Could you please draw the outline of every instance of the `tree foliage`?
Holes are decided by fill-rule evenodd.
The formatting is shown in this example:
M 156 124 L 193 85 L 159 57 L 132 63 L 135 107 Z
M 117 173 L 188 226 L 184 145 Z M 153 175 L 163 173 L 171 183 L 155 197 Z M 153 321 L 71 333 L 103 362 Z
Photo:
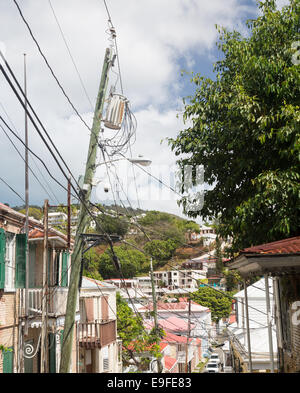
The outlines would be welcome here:
M 145 246 L 144 245 L 144 250 L 148 255 L 154 259 L 154 260 L 158 265 L 172 258 L 172 256 L 173 256 L 177 246 L 177 242 L 171 239 L 167 239 L 169 240 L 154 240 L 147 242 Z
M 245 247 L 299 234 L 300 222 L 300 97 L 299 93 L 300 77 L 300 68 L 298 63 L 294 61 L 295 55 L 294 43 L 299 40 L 299 28 L 300 2 L 291 0 L 281 11 L 277 10 L 275 0 L 259 1 L 260 15 L 257 19 L 247 21 L 248 36 L 244 37 L 238 32 L 218 27 L 219 36 L 218 47 L 223 54 L 223 59 L 217 62 L 214 68 L 216 75 L 215 81 L 195 73 L 191 81 L 195 86 L 196 92 L 185 105 L 184 120 L 188 127 L 180 132 L 176 139 L 169 139 L 170 144 L 176 155 L 184 155 L 189 158 L 179 159 L 179 165 L 203 165 L 205 170 L 204 182 L 210 186 L 204 196 L 204 207 L 197 211 L 190 211 L 189 216 L 194 217 L 200 214 L 206 219 L 219 218 L 218 233 L 224 238 L 233 237 L 232 252 Z M 187 201 L 184 197 L 181 202 L 185 207 Z
M 97 226 L 96 231 L 99 232 L 123 236 L 127 233 L 129 225 L 127 220 L 120 217 L 115 217 L 111 215 L 107 214 L 100 214 L 96 219 L 99 224 L 100 229 Z
M 125 246 L 118 246 L 114 248 L 115 253 L 119 260 L 124 278 L 131 278 L 138 275 L 142 273 L 148 273 L 150 269 L 150 265 L 149 258 L 143 253 L 137 250 L 130 249 Z M 120 274 L 118 270 L 114 264 L 112 255 L 111 250 L 107 249 L 103 254 L 96 257 L 99 272 L 104 279 L 113 278 L 119 278 Z
M 159 359 L 161 356 L 159 344 L 165 333 L 161 329 L 157 332 L 153 328 L 148 334 L 143 325 L 143 319 L 139 314 L 135 315 L 124 299 L 117 292 L 117 323 L 118 335 L 122 341 L 123 349 L 122 355 L 123 359 L 123 364 L 128 365 L 133 362 L 139 371 L 147 370 L 152 357 Z
M 215 289 L 208 287 L 200 287 L 197 291 L 191 294 L 191 298 L 197 303 L 210 309 L 213 321 L 218 322 L 221 318 L 225 317 L 229 317 L 231 310 L 232 301 L 227 292 L 226 296 L 224 293 L 216 291 Z

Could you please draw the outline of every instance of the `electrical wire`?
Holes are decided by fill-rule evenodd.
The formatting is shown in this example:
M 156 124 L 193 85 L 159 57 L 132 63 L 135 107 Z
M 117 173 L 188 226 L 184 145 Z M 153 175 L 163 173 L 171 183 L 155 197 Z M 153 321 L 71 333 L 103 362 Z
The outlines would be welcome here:
M 0 127 L 17 152 L 18 154 L 25 163 L 25 159 L 24 158 L 12 140 L 6 132 L 4 128 L 3 128 L 1 124 Z M 29 165 L 28 166 L 28 167 L 30 171 L 40 185 L 46 193 L 51 200 L 52 198 L 46 189 L 42 184 L 38 178 Z
M 67 94 L 65 90 L 55 74 L 53 69 L 50 65 L 38 42 L 33 33 L 27 20 L 26 20 L 18 3 L 16 0 L 13 0 L 23 21 L 25 24 L 33 40 L 36 45 L 38 50 L 45 62 L 52 75 L 60 89 L 63 94 L 69 103 L 75 113 L 88 130 L 91 131 L 91 129 L 89 126 L 82 117 L 79 112 L 76 108 Z
M 0 179 L 12 192 L 16 195 L 25 203 L 25 201 L 16 190 L 7 183 L 4 179 L 0 177 Z
M 57 196 L 55 194 L 52 189 L 50 185 L 45 178 L 43 174 L 37 164 L 34 158 L 30 152 L 31 156 L 31 158 L 35 166 L 45 183 L 49 189 L 49 190 L 53 196 L 54 197 L 50 197 L 50 195 L 46 192 L 50 199 L 54 200 L 54 199 L 59 203 Z M 16 133 L 20 136 L 15 126 L 2 103 L 0 101 L 0 106 L 1 106 L 7 118 L 11 125 L 14 129 Z M 44 187 L 40 184 L 42 188 L 46 191 Z M 4 129 L 3 131 L 5 132 Z
M 48 0 L 49 5 L 51 9 L 57 25 L 60 32 L 65 45 L 78 77 L 83 90 L 86 97 L 91 107 L 92 111 L 94 111 L 94 107 L 92 103 L 79 71 L 79 70 L 74 59 L 64 33 L 55 11 L 52 3 L 51 0 Z

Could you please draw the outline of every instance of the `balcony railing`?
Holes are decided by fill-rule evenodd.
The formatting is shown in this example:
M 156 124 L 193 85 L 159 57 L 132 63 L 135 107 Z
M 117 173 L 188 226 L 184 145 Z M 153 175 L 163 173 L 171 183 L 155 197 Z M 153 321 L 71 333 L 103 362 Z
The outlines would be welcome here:
M 79 341 L 79 345 L 84 348 L 100 348 L 104 346 L 108 345 L 115 341 L 116 341 L 116 323 L 115 319 L 110 321 L 100 322 L 95 322 L 79 323 L 78 328 L 79 328 L 78 335 Z
M 48 289 L 48 294 L 47 298 L 48 302 L 48 316 L 55 317 L 62 316 L 66 314 L 66 309 L 68 292 L 68 288 L 62 287 L 52 287 Z M 28 301 L 29 307 L 29 314 L 34 316 L 38 315 L 42 313 L 42 306 L 43 294 L 41 288 L 36 288 L 32 289 L 29 289 L 29 303 Z M 79 302 L 77 300 L 77 306 L 76 311 L 79 312 L 79 305 L 78 307 Z

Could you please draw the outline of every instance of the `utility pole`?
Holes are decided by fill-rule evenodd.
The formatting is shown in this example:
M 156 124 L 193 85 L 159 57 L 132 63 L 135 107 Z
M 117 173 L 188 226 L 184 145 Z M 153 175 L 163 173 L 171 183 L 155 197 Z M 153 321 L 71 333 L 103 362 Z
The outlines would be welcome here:
M 45 200 L 44 205 L 44 220 L 43 224 L 44 228 L 43 249 L 43 276 L 42 299 L 42 320 L 41 343 L 41 373 L 47 372 L 47 359 L 48 355 L 47 351 L 48 345 L 47 346 L 48 340 L 48 320 L 47 315 L 48 309 L 47 311 L 48 281 L 48 268 L 47 270 L 48 262 L 48 204 L 49 206 L 48 200 Z
M 153 266 L 152 257 L 150 260 L 150 272 L 152 288 L 153 306 L 154 319 L 155 329 L 156 333 L 158 333 L 158 328 L 157 309 L 156 294 L 154 280 L 153 270 Z M 157 360 L 158 366 L 158 373 L 162 373 L 163 369 L 161 362 L 161 358 Z
M 248 364 L 249 372 L 252 373 L 252 364 L 251 345 L 250 335 L 249 318 L 248 299 L 247 290 L 247 286 L 245 278 L 244 281 L 244 286 L 245 302 L 246 320 L 247 337 L 248 349 Z
M 108 81 L 108 73 L 112 63 L 110 49 L 106 49 L 100 85 L 94 115 L 93 124 L 91 132 L 89 148 L 84 179 L 84 185 L 81 194 L 82 199 L 75 239 L 74 247 L 71 259 L 71 272 L 66 311 L 63 341 L 61 353 L 60 373 L 68 373 L 70 369 L 72 348 L 73 336 L 75 323 L 76 307 L 78 290 L 82 259 L 82 253 L 83 241 L 81 234 L 85 233 L 88 223 L 88 215 L 85 206 L 89 205 L 92 187 L 92 182 L 96 166 L 96 157 L 103 110 L 106 90 Z
M 28 241 L 29 237 L 29 187 L 28 164 L 28 127 L 27 104 L 27 83 L 26 60 L 26 54 L 24 54 L 24 82 L 25 104 L 25 204 L 26 212 L 25 227 L 26 239 L 27 239 L 26 243 L 26 247 L 25 280 L 25 318 L 24 335 L 28 335 L 28 325 L 29 303 L 29 296 L 28 292 L 29 284 L 29 245 Z
M 185 372 L 188 373 L 189 371 L 188 362 L 189 344 L 190 337 L 191 323 L 190 319 L 191 315 L 191 300 L 189 296 L 188 305 L 188 333 L 187 338 L 186 351 L 185 368 Z
M 67 246 L 68 250 L 70 250 L 71 238 L 71 180 L 69 177 L 68 182 L 68 188 L 67 205 L 68 213 L 67 230 Z

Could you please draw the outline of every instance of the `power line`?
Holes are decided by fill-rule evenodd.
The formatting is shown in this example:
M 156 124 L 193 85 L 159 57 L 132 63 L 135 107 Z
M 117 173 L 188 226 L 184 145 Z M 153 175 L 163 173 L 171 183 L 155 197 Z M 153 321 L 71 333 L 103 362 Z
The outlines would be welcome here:
M 0 127 L 7 137 L 19 155 L 24 162 L 26 161 L 12 140 L 6 132 L 4 128 L 3 128 L 1 124 Z M 42 184 L 38 178 L 29 165 L 28 166 L 30 171 L 40 185 L 49 197 L 51 200 L 52 198 L 48 192 Z
M 23 21 L 25 24 L 32 38 L 36 45 L 39 52 L 43 58 L 46 64 L 57 84 L 65 97 L 74 111 L 81 121 L 90 132 L 92 130 L 91 129 L 82 117 L 79 112 L 74 105 L 64 89 L 53 70 L 49 63 L 40 46 L 31 29 L 27 20 L 26 20 L 18 3 L 16 0 L 13 0 Z
M 58 18 L 56 14 L 53 6 L 51 0 L 48 0 L 50 6 L 56 22 L 68 52 L 71 60 L 78 76 L 80 83 L 87 99 L 93 111 L 93 105 L 89 96 L 87 90 L 85 86 L 82 78 L 79 71 L 69 46 L 64 33 L 60 24 Z
M 59 203 L 58 199 L 52 189 L 50 185 L 45 178 L 43 174 L 37 164 L 34 158 L 31 153 L 31 158 L 36 168 L 43 179 L 49 190 L 53 196 L 55 200 Z M 17 131 L 16 127 L 12 121 L 10 116 L 8 114 L 2 103 L 0 101 L 0 104 L 7 118 L 17 134 L 19 135 L 18 131 Z M 48 193 L 49 192 L 46 192 L 50 199 L 50 200 L 53 199 Z M 41 186 L 45 191 L 45 189 L 41 184 Z
M 25 201 L 16 190 L 13 190 L 15 189 L 11 187 L 4 179 L 0 177 L 0 179 L 11 191 L 15 194 L 25 203 Z

